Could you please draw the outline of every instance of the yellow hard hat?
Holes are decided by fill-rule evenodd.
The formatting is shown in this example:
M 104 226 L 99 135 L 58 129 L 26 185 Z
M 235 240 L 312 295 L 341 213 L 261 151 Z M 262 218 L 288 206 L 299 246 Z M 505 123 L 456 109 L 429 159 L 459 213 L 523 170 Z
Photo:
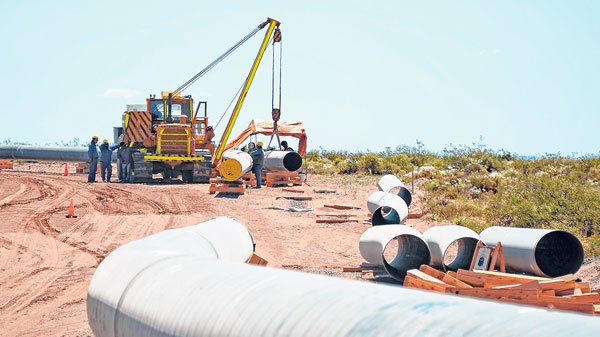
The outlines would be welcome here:
M 106 143 L 109 141 L 106 139 L 104 139 L 103 142 Z
M 93 136 L 92 139 L 98 139 L 98 136 Z
M 263 146 L 263 142 L 261 141 L 260 140 L 257 144 L 257 145 L 262 147 Z

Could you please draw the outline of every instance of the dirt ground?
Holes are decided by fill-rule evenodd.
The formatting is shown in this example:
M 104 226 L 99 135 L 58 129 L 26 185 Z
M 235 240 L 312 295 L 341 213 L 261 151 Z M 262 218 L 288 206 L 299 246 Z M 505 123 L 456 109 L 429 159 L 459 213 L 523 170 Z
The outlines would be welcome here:
M 114 249 L 125 243 L 166 229 L 193 225 L 219 215 L 233 216 L 247 225 L 255 240 L 257 253 L 268 260 L 271 267 L 298 269 L 341 277 L 362 278 L 361 273 L 341 273 L 343 266 L 359 266 L 363 261 L 358 249 L 359 236 L 369 227 L 366 203 L 368 195 L 376 190 L 376 178 L 328 177 L 308 177 L 309 186 L 293 187 L 305 193 L 297 194 L 284 191 L 280 188 L 248 189 L 247 194 L 237 197 L 226 197 L 208 194 L 208 185 L 159 184 L 143 185 L 108 183 L 86 184 L 87 178 L 83 173 L 63 176 L 64 164 L 19 163 L 13 170 L 0 170 L 0 324 L 3 336 L 85 336 L 91 333 L 87 321 L 85 302 L 88 284 L 99 262 Z M 339 224 L 316 224 L 317 214 L 335 214 L 354 214 L 358 222 Z M 598 260 L 584 264 L 580 277 L 594 282 L 598 288 L 600 270 Z M 294 207 L 314 207 L 314 212 L 296 213 L 267 209 L 268 206 Z M 361 206 L 361 210 L 341 211 L 324 208 L 324 204 L 343 204 Z M 422 219 L 411 219 L 406 223 L 422 231 L 435 224 Z M 307 195 L 319 198 L 301 202 L 275 198 L 287 195 Z M 420 213 L 419 197 L 421 193 L 417 186 L 411 213 Z M 65 218 L 71 199 L 75 204 L 76 219 Z M 314 189 L 336 189 L 336 194 L 316 194 Z

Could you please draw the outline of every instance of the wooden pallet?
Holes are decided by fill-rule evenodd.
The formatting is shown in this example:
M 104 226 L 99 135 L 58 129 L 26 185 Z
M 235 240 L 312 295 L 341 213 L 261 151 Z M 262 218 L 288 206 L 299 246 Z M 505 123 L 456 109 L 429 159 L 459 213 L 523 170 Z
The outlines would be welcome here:
M 495 300 L 562 310 L 568 310 L 600 315 L 600 293 L 590 289 L 588 282 L 577 282 L 575 277 L 571 274 L 555 278 L 550 278 L 483 270 L 466 270 L 460 269 L 456 272 L 445 273 L 423 264 L 419 269 L 408 270 L 403 286 L 440 292 Z
M 0 160 L 0 169 L 13 169 L 13 165 L 12 160 Z
M 238 194 L 242 195 L 245 194 L 245 186 L 243 182 L 239 180 L 235 181 L 228 181 L 224 179 L 220 178 L 210 178 L 209 194 L 221 193 L 225 193 Z
M 299 172 L 267 172 L 265 182 L 266 186 L 270 187 L 277 186 L 301 186 L 302 182 L 299 176 Z

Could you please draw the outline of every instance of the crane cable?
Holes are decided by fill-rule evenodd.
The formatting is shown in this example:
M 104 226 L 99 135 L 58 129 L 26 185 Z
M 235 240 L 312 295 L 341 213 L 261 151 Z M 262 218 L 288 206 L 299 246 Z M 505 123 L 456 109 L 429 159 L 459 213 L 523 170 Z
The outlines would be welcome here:
M 224 53 L 216 59 L 210 64 L 174 91 L 175 94 L 180 93 L 191 85 L 210 70 L 229 55 L 236 49 L 249 39 L 259 31 L 266 26 L 262 24 L 253 30 Z
M 273 133 L 271 136 L 269 143 L 267 147 L 270 146 L 274 136 L 277 136 L 278 147 L 281 151 L 281 144 L 278 127 L 277 123 L 280 118 L 281 110 L 282 76 L 282 43 L 280 37 L 279 41 L 273 41 L 273 50 L 272 73 L 272 110 L 274 123 L 273 128 Z M 279 92 L 277 112 L 277 118 L 275 115 L 275 106 L 274 102 L 275 94 L 275 42 L 278 42 L 280 46 L 279 55 Z

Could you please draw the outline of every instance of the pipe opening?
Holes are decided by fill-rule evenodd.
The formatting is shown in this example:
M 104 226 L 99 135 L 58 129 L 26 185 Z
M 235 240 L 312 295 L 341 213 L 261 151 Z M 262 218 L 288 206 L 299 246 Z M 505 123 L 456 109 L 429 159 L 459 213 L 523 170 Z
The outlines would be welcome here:
M 396 279 L 402 279 L 406 275 L 406 271 L 413 269 L 417 269 L 423 264 L 428 264 L 430 261 L 430 253 L 426 243 L 423 240 L 416 236 L 408 234 L 404 234 L 395 237 L 394 239 L 390 240 L 384 249 L 383 256 L 384 268 L 386 272 Z
M 302 157 L 296 152 L 289 151 L 284 157 L 283 160 L 283 164 L 286 170 L 293 172 L 299 170 L 302 166 Z
M 556 277 L 568 274 L 573 274 L 577 272 L 583 263 L 584 253 L 583 248 L 579 240 L 573 235 L 564 231 L 554 231 L 545 235 L 540 239 L 535 248 L 535 256 L 536 262 L 541 271 L 550 277 Z
M 389 193 L 395 194 L 397 195 L 404 200 L 408 207 L 410 205 L 412 201 L 412 195 L 410 191 L 410 190 L 403 186 L 396 186 L 389 191 Z
M 478 240 L 469 237 L 465 237 L 453 241 L 443 253 L 443 265 L 446 270 L 456 271 L 459 269 L 469 269 Z
M 389 224 L 400 224 L 400 217 L 398 213 L 393 207 L 383 206 L 376 209 L 373 213 L 371 220 L 373 226 Z

